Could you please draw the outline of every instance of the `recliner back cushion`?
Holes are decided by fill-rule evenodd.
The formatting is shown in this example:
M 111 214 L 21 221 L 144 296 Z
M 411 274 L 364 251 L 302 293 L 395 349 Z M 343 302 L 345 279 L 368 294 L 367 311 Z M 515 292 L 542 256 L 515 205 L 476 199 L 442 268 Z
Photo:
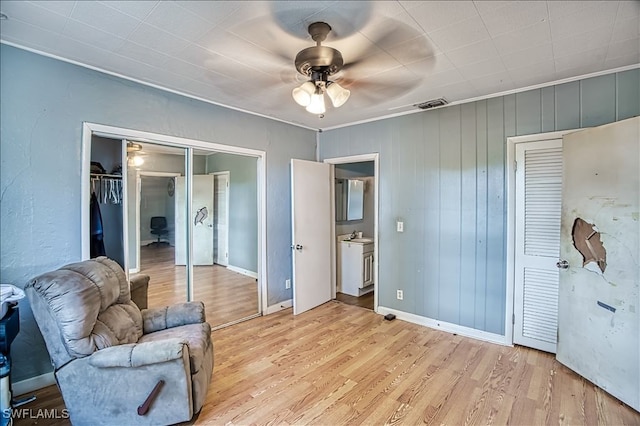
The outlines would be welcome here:
M 91 355 L 96 350 L 116 345 L 137 342 L 142 335 L 142 317 L 138 307 L 130 300 L 129 284 L 123 271 L 117 263 L 105 257 L 67 265 L 58 270 L 46 273 L 32 280 L 27 286 L 32 286 L 38 296 L 44 298 L 59 329 L 64 344 L 71 356 L 80 357 Z

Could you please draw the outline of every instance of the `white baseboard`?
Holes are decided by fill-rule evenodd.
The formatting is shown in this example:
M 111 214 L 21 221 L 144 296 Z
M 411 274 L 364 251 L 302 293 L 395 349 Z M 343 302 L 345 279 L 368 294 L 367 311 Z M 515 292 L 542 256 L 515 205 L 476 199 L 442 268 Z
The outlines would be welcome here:
M 514 346 L 508 342 L 505 336 L 451 323 L 437 320 L 385 307 L 379 306 L 377 312 L 382 315 L 390 313 L 396 315 L 396 318 L 405 321 L 435 329 L 475 339 L 505 346 Z
M 268 306 L 266 312 L 264 312 L 264 315 L 267 315 L 275 313 L 285 309 L 291 308 L 292 306 L 292 299 L 289 299 L 282 302 L 276 303 L 278 304 Z
M 54 373 L 50 372 L 38 376 L 23 380 L 18 382 L 12 383 L 12 396 L 15 397 L 21 395 L 33 392 L 39 389 L 52 385 L 56 383 Z
M 227 268 L 228 269 L 235 272 L 251 277 L 256 279 L 259 277 L 258 276 L 257 272 L 250 271 L 242 268 L 237 267 L 232 265 L 228 265 Z

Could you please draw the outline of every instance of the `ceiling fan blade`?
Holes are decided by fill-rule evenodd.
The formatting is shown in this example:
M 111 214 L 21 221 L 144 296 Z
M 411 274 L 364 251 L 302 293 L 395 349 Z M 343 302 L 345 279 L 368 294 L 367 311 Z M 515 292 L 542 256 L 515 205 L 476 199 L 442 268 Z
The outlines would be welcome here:
M 309 78 L 303 75 L 298 72 L 292 66 L 287 68 L 283 68 L 280 73 L 280 79 L 284 84 L 292 86 L 292 88 L 303 83 L 304 82 L 309 80 Z
M 352 107 L 365 108 L 398 98 L 408 93 L 420 83 L 421 78 L 412 74 L 407 71 L 392 71 L 375 76 L 356 80 L 344 76 L 336 80 L 343 87 L 351 91 L 351 96 L 348 102 Z
M 345 60 L 344 72 L 355 78 L 361 78 L 380 73 L 399 66 L 428 60 L 433 57 L 436 52 L 435 48 L 421 30 L 408 24 L 389 17 L 386 17 L 362 29 L 360 39 L 345 40 L 343 56 Z M 346 44 L 350 40 L 351 45 Z
M 362 40 L 354 40 L 350 42 L 356 45 L 352 47 L 346 44 L 350 40 L 345 40 L 345 46 L 342 46 L 343 43 L 336 43 L 338 49 L 343 49 L 346 63 L 344 67 L 351 67 L 362 61 L 383 51 L 383 49 L 379 46 L 380 40 L 384 40 L 393 33 L 393 28 L 385 28 L 375 39 L 371 39 L 362 33 Z

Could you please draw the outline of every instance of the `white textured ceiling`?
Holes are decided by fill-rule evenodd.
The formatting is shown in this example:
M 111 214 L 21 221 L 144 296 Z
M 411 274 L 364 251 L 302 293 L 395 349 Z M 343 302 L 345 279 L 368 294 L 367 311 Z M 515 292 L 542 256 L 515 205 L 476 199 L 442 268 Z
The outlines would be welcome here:
M 640 1 L 279 1 L 0 1 L 0 9 L 9 19 L 0 21 L 1 42 L 23 47 L 205 100 L 313 128 L 329 128 L 417 109 L 413 105 L 439 96 L 455 102 L 625 67 L 637 67 L 640 60 Z M 348 66 L 335 77 L 353 92 L 348 102 L 337 110 L 329 106 L 323 119 L 309 113 L 292 100 L 290 91 L 305 79 L 295 72 L 293 61 L 298 51 L 314 44 L 307 32 L 308 24 L 318 21 L 328 22 L 334 29 L 324 44 L 340 50 Z

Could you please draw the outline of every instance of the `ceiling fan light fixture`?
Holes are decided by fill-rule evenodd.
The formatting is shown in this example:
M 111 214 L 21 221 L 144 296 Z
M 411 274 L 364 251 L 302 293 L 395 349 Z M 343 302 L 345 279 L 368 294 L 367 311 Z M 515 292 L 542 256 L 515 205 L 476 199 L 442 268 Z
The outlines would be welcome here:
M 349 99 L 350 95 L 350 91 L 344 88 L 335 82 L 331 82 L 327 87 L 326 91 L 334 107 L 340 107 Z
M 316 115 L 324 114 L 326 111 L 324 99 L 324 95 L 320 88 L 316 88 L 315 93 L 311 97 L 311 101 L 306 108 L 307 111 L 313 114 L 318 114 Z
M 139 167 L 143 165 L 144 163 L 144 158 L 140 156 L 136 155 L 132 155 L 134 156 L 130 156 L 128 160 L 128 165 L 131 167 Z
M 142 146 L 141 144 L 129 141 L 127 143 L 127 153 L 142 151 Z
M 308 81 L 297 87 L 292 90 L 292 95 L 295 101 L 301 106 L 306 107 L 310 104 L 315 90 L 315 86 L 313 82 Z
M 321 45 L 331 30 L 331 26 L 324 22 L 315 22 L 309 25 L 308 30 L 311 37 L 317 45 L 302 50 L 297 54 L 294 63 L 298 72 L 311 80 L 292 90 L 292 95 L 297 104 L 305 107 L 308 112 L 319 115 L 324 114 L 326 110 L 325 106 L 324 93 L 326 91 L 334 107 L 339 107 L 347 101 L 350 95 L 350 91 L 343 88 L 337 83 L 329 81 L 328 77 L 340 71 L 344 65 L 344 61 L 341 52 L 333 48 Z

